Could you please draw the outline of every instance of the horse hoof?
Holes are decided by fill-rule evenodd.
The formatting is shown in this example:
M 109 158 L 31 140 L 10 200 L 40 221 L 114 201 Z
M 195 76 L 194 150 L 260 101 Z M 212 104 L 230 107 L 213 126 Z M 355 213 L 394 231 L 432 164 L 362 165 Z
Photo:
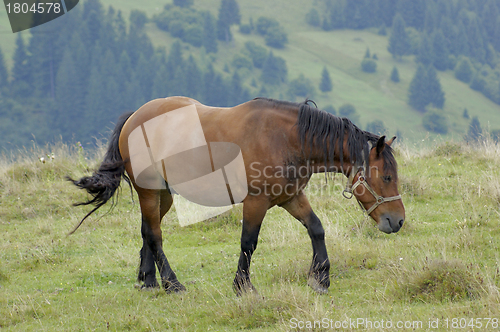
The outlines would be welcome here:
M 181 292 L 186 291 L 186 287 L 179 282 L 177 281 L 175 282 L 170 282 L 165 285 L 165 289 L 166 293 L 177 293 Z
M 258 295 L 258 292 L 251 282 L 248 280 L 246 281 L 240 281 L 236 282 L 236 280 L 233 284 L 233 289 L 238 297 L 242 296 L 244 294 L 254 294 Z
M 134 283 L 134 288 L 135 288 L 142 291 L 152 291 L 157 289 L 160 287 L 157 285 L 152 285 L 140 284 L 136 283 L 135 285 Z
M 328 288 L 323 285 L 315 278 L 311 276 L 308 280 L 308 285 L 315 291 L 320 294 L 325 294 L 328 292 Z
M 239 289 L 235 289 L 235 292 L 238 297 L 240 297 L 244 295 L 259 295 L 258 291 L 252 286 L 253 287 L 248 287 Z

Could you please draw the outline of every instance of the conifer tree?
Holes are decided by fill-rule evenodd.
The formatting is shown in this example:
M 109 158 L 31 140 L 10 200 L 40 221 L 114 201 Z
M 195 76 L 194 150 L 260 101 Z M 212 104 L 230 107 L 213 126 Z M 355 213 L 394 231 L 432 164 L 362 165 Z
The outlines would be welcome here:
M 482 135 L 482 129 L 479 121 L 477 116 L 474 116 L 471 120 L 469 126 L 467 135 L 467 139 L 470 141 L 479 141 Z
M 106 86 L 105 85 L 105 78 L 103 78 L 100 70 L 100 66 L 96 65 L 92 65 L 89 79 L 88 92 L 86 96 L 86 105 L 85 120 L 85 124 L 89 129 L 89 134 L 94 135 L 98 133 L 96 126 L 96 124 L 102 123 L 100 114 L 101 114 L 107 111 L 103 108 L 103 103 Z M 93 63 L 97 63 L 94 60 Z
M 397 14 L 394 18 L 391 34 L 389 41 L 388 51 L 396 58 L 400 58 L 404 55 L 408 54 L 410 49 L 410 45 L 409 38 L 406 32 L 405 27 L 406 27 L 405 22 L 400 14 Z
M 339 116 L 348 118 L 355 124 L 359 126 L 360 122 L 360 118 L 358 113 L 356 111 L 355 107 L 351 104 L 348 103 L 343 105 L 339 107 Z
M 497 22 L 493 38 L 492 37 L 492 42 L 493 46 L 497 52 L 500 52 L 500 14 L 497 19 Z
M 137 30 L 142 30 L 144 26 L 148 21 L 147 14 L 143 11 L 135 9 L 134 9 L 130 12 L 130 16 L 129 18 L 130 24 L 134 26 Z M 112 29 L 110 29 L 114 32 L 116 31 Z
M 483 9 L 482 12 L 483 25 L 486 33 L 490 41 L 493 41 L 495 37 L 495 32 L 496 28 L 497 20 L 500 14 L 500 7 L 497 7 L 497 0 L 488 0 Z
M 428 98 L 429 103 L 431 103 L 437 108 L 442 109 L 444 105 L 445 99 L 440 82 L 437 76 L 437 73 L 433 65 L 430 65 L 427 69 L 426 82 L 426 86 Z
M 330 7 L 329 12 L 329 16 L 326 17 L 323 22 L 322 26 L 323 30 L 340 29 L 345 27 L 346 26 L 346 22 L 343 13 L 343 8 L 341 2 L 334 2 L 332 6 Z
M 182 48 L 181 43 L 177 41 L 173 44 L 171 49 L 168 55 L 166 63 L 167 77 L 167 88 L 171 96 L 172 95 L 182 95 L 183 89 L 185 85 L 185 78 L 183 74 L 185 64 L 183 59 Z
M 437 20 L 438 22 L 437 17 L 436 18 L 437 13 L 432 6 L 428 5 L 425 14 L 424 26 L 424 30 L 426 34 L 431 34 L 434 30 L 436 28 Z
M 231 81 L 229 93 L 229 99 L 228 97 L 229 106 L 234 106 L 239 104 L 245 101 L 240 100 L 243 93 L 243 89 L 241 79 L 237 72 L 235 71 L 232 76 Z
M 228 94 L 229 88 L 224 80 L 220 74 L 215 74 L 214 80 L 213 83 L 214 84 L 213 89 L 214 106 L 224 107 L 229 106 L 228 99 Z
M 119 10 L 113 19 L 113 27 L 114 27 L 116 31 L 117 41 L 117 46 L 122 50 L 125 46 L 126 39 L 127 35 L 127 31 L 126 24 L 121 11 Z
M 308 97 L 313 98 L 315 93 L 315 88 L 311 81 L 308 79 L 301 73 L 298 78 L 291 80 L 288 84 L 289 90 L 288 88 L 288 93 L 291 98 L 299 97 L 306 98 Z
M 466 57 L 465 57 L 461 59 L 457 65 L 454 73 L 456 78 L 466 83 L 470 82 L 474 73 L 472 64 L 471 64 L 470 60 Z
M 432 63 L 433 63 L 433 52 L 431 43 L 428 36 L 424 34 L 423 34 L 421 38 L 420 44 L 417 57 L 417 61 L 423 64 L 423 65 L 427 66 Z
M 87 0 L 83 5 L 83 11 L 82 16 L 84 23 L 82 28 L 86 31 L 82 31 L 82 40 L 88 49 L 94 45 L 98 40 L 99 42 L 103 22 L 106 22 L 104 15 L 104 11 L 102 3 L 98 0 Z
M 239 6 L 236 0 L 222 0 L 221 5 L 221 11 L 223 12 L 224 20 L 230 25 L 236 24 L 240 24 L 241 22 L 241 15 L 239 10 Z
M 388 0 L 390 1 L 384 0 L 380 1 L 375 2 L 375 9 L 379 15 L 381 20 L 381 24 L 383 28 L 391 26 L 396 12 L 396 7 L 394 1 Z
M 201 102 L 202 102 L 208 105 L 215 105 L 217 102 L 215 92 L 214 82 L 215 80 L 215 72 L 212 63 L 209 63 L 208 67 L 203 76 L 203 87 L 202 94 L 203 94 Z
M 401 1 L 397 1 L 397 6 L 396 11 L 405 21 L 408 26 L 412 26 L 413 13 L 413 9 L 412 0 L 399 0 Z
M 168 89 L 168 73 L 165 65 L 163 63 L 158 69 L 155 76 L 153 84 L 152 95 L 152 99 L 159 98 L 164 98 L 169 96 L 170 95 Z
M 449 53 L 444 35 L 439 28 L 433 35 L 432 39 L 433 59 L 433 63 L 436 69 L 443 71 L 448 68 L 449 58 Z
M 16 40 L 16 46 L 13 58 L 12 79 L 12 89 L 15 96 L 21 97 L 25 97 L 29 96 L 32 92 L 31 85 L 31 72 L 29 66 L 28 60 L 28 56 L 22 35 L 21 33 L 18 33 Z
M 245 43 L 245 51 L 243 52 L 248 52 L 250 56 L 252 59 L 253 65 L 257 68 L 262 68 L 263 64 L 267 57 L 268 56 L 266 48 L 260 46 L 254 42 L 253 41 L 249 41 Z
M 189 7 L 193 5 L 194 1 L 195 0 L 174 0 L 173 2 L 175 6 L 184 7 Z
M 241 16 L 239 11 L 239 7 L 236 0 L 222 0 L 219 10 L 217 25 L 217 39 L 228 42 L 232 40 L 232 35 L 230 30 L 230 26 L 234 24 L 239 24 L 241 21 Z
M 183 94 L 195 99 L 198 97 L 201 92 L 202 87 L 201 86 L 202 78 L 202 74 L 193 56 L 191 54 L 186 62 L 185 69 L 185 73 L 184 73 L 186 84 L 186 90 Z
M 119 69 L 118 67 L 118 63 L 115 59 L 113 52 L 108 48 L 104 53 L 100 66 L 100 73 L 103 83 L 104 91 L 101 96 L 101 108 L 105 110 L 104 114 L 99 114 L 103 126 L 99 129 L 103 129 L 106 125 L 116 120 L 117 117 L 126 110 L 124 109 L 118 110 L 118 105 L 115 100 L 119 94 L 119 86 L 116 80 Z M 148 92 L 150 93 L 150 87 Z
M 122 51 L 119 58 L 118 62 L 117 79 L 117 80 L 120 84 L 120 89 L 124 89 L 127 82 L 131 80 L 133 71 L 132 68 L 130 58 L 126 52 Z
M 469 42 L 465 27 L 462 22 L 459 22 L 458 29 L 458 35 L 456 41 L 456 47 L 455 47 L 457 54 L 468 56 L 470 55 Z
M 458 32 L 453 25 L 452 20 L 448 17 L 443 17 L 441 20 L 440 28 L 445 38 L 446 47 L 451 54 L 457 54 L 457 38 Z
M 125 110 L 130 108 L 134 101 L 132 100 L 130 95 L 127 95 L 127 89 L 128 85 L 132 78 L 133 72 L 131 64 L 130 59 L 125 51 L 122 51 L 118 61 L 116 74 L 115 79 L 118 85 L 119 96 L 120 96 L 116 102 L 118 109 L 122 109 Z
M 45 32 L 36 34 L 36 38 L 31 38 L 27 48 L 28 54 L 32 54 L 27 59 L 30 72 L 31 85 L 33 89 L 33 94 L 39 97 L 47 97 L 54 98 L 55 90 L 55 84 L 56 70 L 59 65 L 59 61 L 56 60 L 56 55 L 61 56 L 64 54 L 64 49 L 56 42 L 54 34 Z
M 62 129 L 63 139 L 71 139 L 71 136 L 78 127 L 76 122 L 74 120 L 76 115 L 79 113 L 80 109 L 75 109 L 73 94 L 75 91 L 74 81 L 73 81 L 77 74 L 75 69 L 76 69 L 71 50 L 68 47 L 65 52 L 56 77 L 56 100 L 58 109 L 57 124 Z
M 470 22 L 469 26 L 468 26 L 466 31 L 468 35 L 469 49 L 471 56 L 483 64 L 485 62 L 486 52 L 486 48 L 484 39 L 480 27 L 481 23 L 479 23 L 477 18 L 473 18 Z
M 394 82 L 400 82 L 400 79 L 398 69 L 394 66 L 391 72 L 391 74 L 390 79 Z
M 141 54 L 137 63 L 137 67 L 135 69 L 136 78 L 137 78 L 143 98 L 147 101 L 151 100 L 151 95 L 153 83 L 155 77 L 158 64 L 156 57 L 152 57 L 148 60 L 143 54 Z M 168 89 L 173 93 L 180 95 L 179 91 L 173 92 L 173 86 L 180 90 L 184 85 L 184 77 L 176 72 L 174 77 L 169 83 Z M 180 67 L 176 69 L 182 73 L 183 67 L 183 63 Z
M 91 54 L 94 52 L 89 52 L 86 50 L 81 38 L 79 32 L 74 32 L 71 38 L 68 47 L 71 51 L 74 65 L 75 75 L 73 79 L 73 100 L 75 109 L 82 113 L 85 111 L 85 99 L 88 89 L 88 85 L 91 68 Z M 58 83 L 56 81 L 56 92 Z M 58 75 L 60 70 L 58 69 Z M 62 61 L 60 66 L 62 66 Z
M 227 23 L 220 19 L 218 19 L 216 25 L 217 39 L 226 42 L 228 42 L 232 40 L 232 34 L 230 30 L 230 25 L 226 24 Z
M 373 121 L 368 123 L 366 129 L 366 131 L 379 135 L 383 135 L 385 134 L 387 130 L 382 120 L 375 120 Z
M 322 71 L 321 77 L 321 81 L 319 87 L 322 92 L 328 92 L 332 90 L 332 82 L 329 73 L 325 65 Z
M 2 90 L 8 86 L 8 74 L 5 62 L 4 60 L 4 56 L 2 51 L 0 47 L 0 94 Z
M 334 115 L 338 115 L 337 114 L 335 107 L 332 105 L 328 105 L 324 107 L 323 110 Z
M 306 15 L 305 20 L 306 18 L 306 23 L 314 27 L 319 27 L 321 23 L 320 16 L 318 12 L 315 8 L 312 8 Z
M 214 22 L 214 18 L 210 12 L 206 12 L 203 16 L 204 20 L 203 25 L 203 45 L 207 53 L 217 53 L 218 49 L 217 40 L 217 34 Z
M 137 109 L 148 101 L 150 101 L 145 99 L 143 95 L 137 79 L 135 79 L 136 74 L 135 71 L 132 75 L 132 79 L 128 83 L 126 89 L 128 98 L 130 99 L 129 109 Z M 157 94 L 156 96 L 159 98 L 163 98 L 168 96 L 168 94 Z M 166 66 L 162 66 L 158 71 L 159 71 Z M 156 74 L 155 77 L 156 80 Z
M 409 86 L 409 97 L 408 104 L 419 111 L 424 111 L 426 106 L 431 103 L 437 108 L 443 108 L 445 100 L 441 85 L 435 69 L 431 64 L 426 70 L 423 65 L 419 64 L 416 73 Z
M 271 47 L 278 48 L 283 48 L 288 41 L 288 38 L 286 33 L 284 29 L 280 26 L 273 26 L 268 28 L 267 31 L 265 35 L 265 41 L 266 45 Z
M 275 57 L 272 51 L 271 51 L 265 61 L 264 61 L 261 78 L 264 84 L 277 85 L 286 81 L 287 75 L 287 70 L 286 63 L 284 59 L 280 57 Z
M 426 86 L 426 71 L 423 65 L 419 64 L 416 72 L 410 84 L 409 89 L 409 95 L 408 104 L 419 111 L 423 111 L 428 103 L 427 93 Z

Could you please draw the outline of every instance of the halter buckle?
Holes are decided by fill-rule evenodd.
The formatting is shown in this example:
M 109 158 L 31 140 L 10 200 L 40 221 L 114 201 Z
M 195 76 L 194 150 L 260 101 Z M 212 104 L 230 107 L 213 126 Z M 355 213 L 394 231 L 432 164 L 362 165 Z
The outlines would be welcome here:
M 352 199 L 353 195 L 353 193 L 350 189 L 346 188 L 345 188 L 342 193 L 343 197 L 347 199 Z M 351 196 L 348 196 L 349 195 Z

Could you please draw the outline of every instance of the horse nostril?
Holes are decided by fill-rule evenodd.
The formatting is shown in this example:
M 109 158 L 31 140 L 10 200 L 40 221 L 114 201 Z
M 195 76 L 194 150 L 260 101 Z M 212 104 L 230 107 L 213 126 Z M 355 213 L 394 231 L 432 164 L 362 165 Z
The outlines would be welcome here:
M 399 226 L 402 227 L 404 223 L 404 219 L 401 219 L 399 222 Z

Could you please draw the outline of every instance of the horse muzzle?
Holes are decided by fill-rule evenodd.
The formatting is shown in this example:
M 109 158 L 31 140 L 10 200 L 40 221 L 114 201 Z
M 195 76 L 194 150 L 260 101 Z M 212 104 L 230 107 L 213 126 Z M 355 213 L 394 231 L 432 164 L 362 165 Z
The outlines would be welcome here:
M 404 223 L 404 217 L 393 215 L 389 213 L 385 213 L 380 216 L 380 221 L 378 222 L 378 226 L 379 230 L 383 232 L 388 234 L 397 232 L 400 230 Z

